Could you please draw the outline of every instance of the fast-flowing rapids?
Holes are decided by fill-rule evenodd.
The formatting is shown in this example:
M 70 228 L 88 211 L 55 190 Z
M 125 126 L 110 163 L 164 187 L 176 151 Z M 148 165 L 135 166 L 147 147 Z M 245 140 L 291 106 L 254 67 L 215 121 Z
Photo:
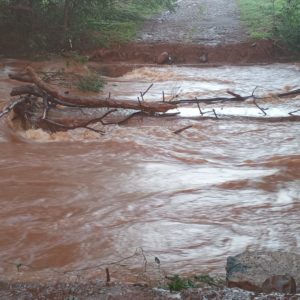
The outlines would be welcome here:
M 5 274 L 15 273 L 17 263 L 29 265 L 34 269 L 24 269 L 29 272 L 47 269 L 62 271 L 90 267 L 115 261 L 134 253 L 141 246 L 147 255 L 160 258 L 160 268 L 170 272 L 196 273 L 209 272 L 223 272 L 226 258 L 246 250 L 270 249 L 275 250 L 299 251 L 300 239 L 300 122 L 263 122 L 249 119 L 205 120 L 174 119 L 170 121 L 166 118 L 133 120 L 131 126 L 113 126 L 105 128 L 106 134 L 102 136 L 83 129 L 62 133 L 49 134 L 40 130 L 31 130 L 24 132 L 15 129 L 2 117 L 0 136 L 0 158 L 1 164 L 0 191 L 0 271 Z M 109 80 L 105 92 L 129 98 L 136 97 L 153 81 L 154 85 L 144 98 L 149 99 L 160 97 L 163 89 L 167 97 L 189 98 L 224 94 L 228 88 L 242 94 L 250 94 L 257 85 L 257 93 L 265 93 L 300 86 L 300 65 L 272 65 L 267 66 L 209 68 L 205 69 L 169 67 L 163 68 L 140 68 L 119 78 Z M 7 100 L 12 83 L 4 80 L 6 74 L 2 71 L 0 86 L 1 100 Z M 299 99 L 280 100 L 278 108 L 299 109 Z M 172 131 L 188 125 L 194 126 L 176 136 Z M 276 105 L 277 100 L 272 99 L 263 104 L 270 109 Z M 18 62 L 6 62 L 4 70 L 11 70 Z M 214 104 L 217 109 L 225 108 L 229 105 Z M 262 113 L 251 103 L 251 109 L 256 109 L 257 115 Z

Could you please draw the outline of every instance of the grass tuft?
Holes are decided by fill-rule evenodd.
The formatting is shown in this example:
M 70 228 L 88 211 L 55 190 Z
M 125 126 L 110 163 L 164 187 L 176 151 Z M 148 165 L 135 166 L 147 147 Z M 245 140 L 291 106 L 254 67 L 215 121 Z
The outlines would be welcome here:
M 190 279 L 185 278 L 178 275 L 174 275 L 174 276 L 168 278 L 169 281 L 168 286 L 171 292 L 174 291 L 179 291 L 190 288 L 194 288 L 195 286 L 194 282 Z
M 104 81 L 98 74 L 92 73 L 90 74 L 85 76 L 80 79 L 77 86 L 79 90 L 83 91 L 84 92 L 99 92 L 103 89 L 104 85 Z

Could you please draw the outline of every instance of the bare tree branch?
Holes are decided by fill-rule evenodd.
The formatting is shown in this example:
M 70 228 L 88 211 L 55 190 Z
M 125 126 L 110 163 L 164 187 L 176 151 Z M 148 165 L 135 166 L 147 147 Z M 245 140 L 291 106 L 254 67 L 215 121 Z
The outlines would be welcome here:
M 186 126 L 173 132 L 174 134 L 178 134 L 188 129 L 193 127 L 193 125 L 188 125 L 190 126 Z

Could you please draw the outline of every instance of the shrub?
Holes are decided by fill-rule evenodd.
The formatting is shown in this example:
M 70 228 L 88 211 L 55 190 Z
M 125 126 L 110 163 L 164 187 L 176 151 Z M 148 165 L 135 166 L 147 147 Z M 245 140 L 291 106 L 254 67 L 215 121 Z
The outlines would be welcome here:
M 77 86 L 81 91 L 88 92 L 100 92 L 104 86 L 104 82 L 102 78 L 97 74 L 93 73 L 90 74 L 81 78 L 80 79 Z

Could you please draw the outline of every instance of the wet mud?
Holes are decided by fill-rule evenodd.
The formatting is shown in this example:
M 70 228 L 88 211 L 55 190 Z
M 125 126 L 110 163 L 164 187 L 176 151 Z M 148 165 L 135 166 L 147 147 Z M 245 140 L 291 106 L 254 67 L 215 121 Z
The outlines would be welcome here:
M 158 58 L 161 53 L 166 52 L 171 56 L 170 65 L 195 64 L 205 66 L 214 66 L 222 64 L 251 64 L 294 61 L 296 56 L 292 53 L 284 46 L 270 40 L 263 40 L 255 42 L 241 42 L 233 44 L 222 44 L 214 46 L 209 45 L 205 45 L 174 43 L 133 43 L 117 45 L 109 49 L 100 49 L 86 53 L 90 60 L 105 63 L 114 63 L 118 65 L 116 70 L 120 71 L 122 67 L 126 70 L 126 64 L 157 64 Z M 107 67 L 107 75 L 112 76 L 114 75 L 113 71 Z M 115 75 L 121 75 L 118 71 Z

